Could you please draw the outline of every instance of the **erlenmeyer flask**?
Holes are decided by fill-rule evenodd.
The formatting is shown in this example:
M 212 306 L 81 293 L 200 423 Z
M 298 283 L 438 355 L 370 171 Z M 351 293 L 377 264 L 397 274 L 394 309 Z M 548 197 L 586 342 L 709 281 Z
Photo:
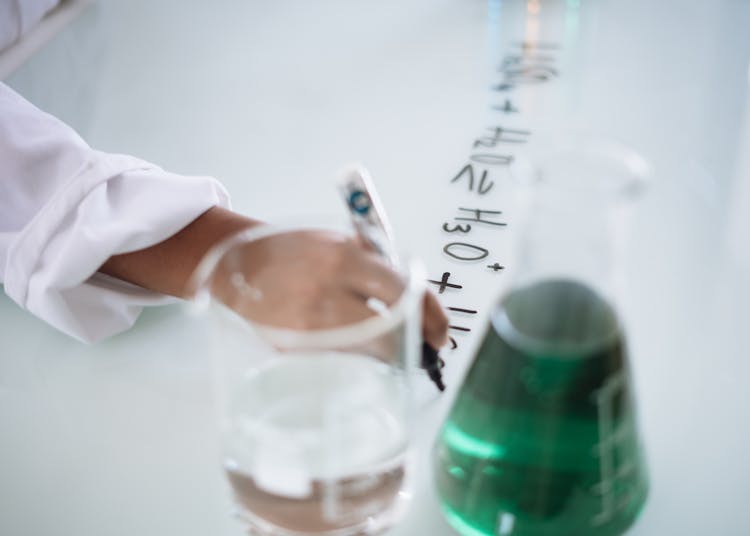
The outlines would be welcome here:
M 441 504 L 450 523 L 465 536 L 608 536 L 623 533 L 637 516 L 647 496 L 648 482 L 637 426 L 625 337 L 614 300 L 618 248 L 625 209 L 641 190 L 648 166 L 632 151 L 611 143 L 587 141 L 560 145 L 539 157 L 521 185 L 524 220 L 517 241 L 514 281 L 491 314 L 491 323 L 435 444 L 435 480 Z

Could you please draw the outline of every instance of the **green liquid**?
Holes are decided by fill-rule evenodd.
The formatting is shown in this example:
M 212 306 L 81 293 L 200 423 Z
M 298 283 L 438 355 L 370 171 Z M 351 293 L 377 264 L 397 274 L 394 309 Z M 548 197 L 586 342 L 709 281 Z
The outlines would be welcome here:
M 646 498 L 648 484 L 638 438 L 622 333 L 614 310 L 592 290 L 574 281 L 550 280 L 517 290 L 504 297 L 439 437 L 435 448 L 436 482 L 443 509 L 450 523 L 464 536 L 609 536 L 623 533 L 638 514 Z

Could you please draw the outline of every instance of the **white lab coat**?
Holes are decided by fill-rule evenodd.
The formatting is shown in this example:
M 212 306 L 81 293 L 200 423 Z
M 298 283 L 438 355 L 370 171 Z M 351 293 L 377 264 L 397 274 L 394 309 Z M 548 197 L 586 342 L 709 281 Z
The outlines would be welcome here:
M 218 181 L 209 177 L 188 177 L 167 172 L 154 165 L 130 156 L 103 153 L 92 149 L 67 125 L 36 108 L 0 82 L 0 279 L 8 295 L 20 305 L 62 331 L 83 341 L 92 342 L 130 328 L 144 305 L 163 303 L 168 298 L 96 272 L 111 255 L 142 249 L 157 243 L 174 234 L 212 206 L 229 206 L 228 194 Z

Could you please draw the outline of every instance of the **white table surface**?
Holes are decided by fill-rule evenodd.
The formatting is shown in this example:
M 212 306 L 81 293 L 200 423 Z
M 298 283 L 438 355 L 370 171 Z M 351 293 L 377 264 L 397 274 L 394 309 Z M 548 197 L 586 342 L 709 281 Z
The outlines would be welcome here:
M 392 536 L 450 535 L 430 486 L 429 448 L 473 349 L 491 303 L 507 282 L 507 276 L 449 260 L 441 250 L 447 239 L 440 228 L 469 197 L 464 188 L 449 181 L 466 162 L 474 140 L 490 125 L 524 126 L 534 130 L 582 128 L 621 140 L 640 151 L 654 166 L 651 193 L 637 210 L 636 239 L 625 266 L 630 282 L 621 306 L 631 334 L 632 358 L 652 483 L 648 503 L 629 535 L 750 535 L 750 361 L 745 343 L 750 314 L 750 2 L 721 0 L 483 2 L 477 0 L 267 1 L 103 0 L 85 13 L 5 81 L 32 101 L 71 124 L 97 149 L 134 154 L 181 173 L 217 175 L 230 188 L 236 209 L 263 219 L 341 210 L 330 178 L 346 161 L 361 160 L 372 170 L 402 246 L 423 258 L 433 278 L 448 270 L 465 284 L 463 292 L 440 296 L 445 305 L 477 307 L 480 319 L 457 319 L 474 330 L 456 338 L 460 347 L 447 355 L 449 390 L 441 399 L 422 406 L 417 440 L 420 457 L 412 509 Z M 176 306 L 147 311 L 131 331 L 92 347 L 65 338 L 0 295 L 0 534 L 9 536 L 50 535 L 92 536 L 239 535 L 243 530 L 230 518 L 231 500 L 218 465 L 207 358 L 201 350 L 200 333 Z M 489 106 L 498 103 L 497 68 L 511 41 L 534 35 L 562 44 L 558 80 L 521 94 L 522 113 L 511 122 Z M 492 239 L 493 255 L 507 264 L 506 237 Z M 500 187 L 484 204 L 507 209 Z

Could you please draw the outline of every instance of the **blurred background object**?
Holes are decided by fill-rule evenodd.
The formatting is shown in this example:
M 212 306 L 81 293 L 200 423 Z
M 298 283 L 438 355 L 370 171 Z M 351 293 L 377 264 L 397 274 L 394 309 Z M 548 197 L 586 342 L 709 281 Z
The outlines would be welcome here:
M 90 4 L 95 0 L 1 0 L 0 5 L 0 79 L 4 78 L 25 62 L 37 51 L 75 19 Z

